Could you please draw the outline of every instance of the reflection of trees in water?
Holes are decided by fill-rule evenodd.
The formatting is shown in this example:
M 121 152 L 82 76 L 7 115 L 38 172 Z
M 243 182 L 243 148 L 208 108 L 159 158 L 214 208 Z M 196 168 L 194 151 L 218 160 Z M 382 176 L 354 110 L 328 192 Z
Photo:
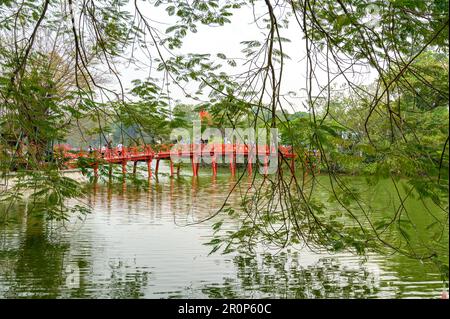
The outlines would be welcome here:
M 48 223 L 44 218 L 35 216 L 27 216 L 20 211 L 17 216 L 21 215 L 25 218 L 17 218 L 7 226 L 1 224 L 0 235 L 5 239 L 0 246 L 0 298 L 19 298 L 23 297 L 46 298 L 55 298 L 62 297 L 67 298 L 90 297 L 98 293 L 100 297 L 121 298 L 135 298 L 144 296 L 143 289 L 148 283 L 149 272 L 139 270 L 133 265 L 127 265 L 122 262 L 110 263 L 101 275 L 106 277 L 94 285 L 92 278 L 93 260 L 91 242 L 83 242 L 83 247 L 74 247 L 62 236 L 58 228 Z M 79 276 L 79 285 L 73 286 L 68 286 L 69 269 L 76 271 L 72 275 Z M 19 234 L 13 238 L 7 233 Z M 61 232 L 66 232 L 63 228 Z
M 130 265 L 125 263 L 121 260 L 116 261 L 112 261 L 108 264 L 108 268 L 104 272 L 105 277 L 101 280 L 89 280 L 91 283 L 96 282 L 87 287 L 93 293 L 89 297 L 98 298 L 130 298 L 135 299 L 144 297 L 145 293 L 144 290 L 148 285 L 151 272 L 137 268 L 136 265 Z
M 10 273 L 14 273 L 14 278 L 9 278 L 7 282 L 12 284 L 6 290 L 3 297 L 45 297 L 54 298 L 60 295 L 61 286 L 65 284 L 64 261 L 65 254 L 69 249 L 69 245 L 62 243 L 55 243 L 51 238 L 47 230 L 45 222 L 39 217 L 32 217 L 28 216 L 26 219 L 26 224 L 18 245 L 14 245 L 1 248 L 0 255 L 10 257 L 8 265 Z
M 364 298 L 375 295 L 378 291 L 378 285 L 377 278 L 364 267 L 353 268 L 349 269 L 334 258 L 322 258 L 313 265 L 305 266 L 299 265 L 290 258 L 288 254 L 284 253 L 274 256 L 267 253 L 260 258 L 250 257 L 240 255 L 236 256 L 233 261 L 237 270 L 237 279 L 225 278 L 222 284 L 218 285 L 209 284 L 201 290 L 208 298 L 235 298 L 242 297 L 247 298 L 264 297 L 287 298 Z

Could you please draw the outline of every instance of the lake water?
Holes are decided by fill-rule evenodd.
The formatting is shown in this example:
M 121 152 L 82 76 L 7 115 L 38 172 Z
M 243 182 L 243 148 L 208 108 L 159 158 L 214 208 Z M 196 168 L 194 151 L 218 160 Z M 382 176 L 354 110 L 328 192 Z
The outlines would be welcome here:
M 188 176 L 173 179 L 163 178 L 147 187 L 137 189 L 131 185 L 110 187 L 99 185 L 92 188 L 88 201 L 93 211 L 83 220 L 74 219 L 65 225 L 47 222 L 39 218 L 28 217 L 18 208 L 13 222 L 0 227 L 0 298 L 32 297 L 63 298 L 237 298 L 271 297 L 278 298 L 439 298 L 444 288 L 440 275 L 433 265 L 397 255 L 384 255 L 372 254 L 365 259 L 348 253 L 332 254 L 325 252 L 312 252 L 305 248 L 276 251 L 269 250 L 254 256 L 234 254 L 208 254 L 212 247 L 203 245 L 210 240 L 213 232 L 211 226 L 216 220 L 189 225 L 214 213 L 222 204 L 234 182 L 226 172 L 213 180 L 208 171 L 195 180 Z M 238 207 L 240 196 L 235 192 L 229 199 L 230 205 Z M 448 251 L 448 234 L 446 240 Z

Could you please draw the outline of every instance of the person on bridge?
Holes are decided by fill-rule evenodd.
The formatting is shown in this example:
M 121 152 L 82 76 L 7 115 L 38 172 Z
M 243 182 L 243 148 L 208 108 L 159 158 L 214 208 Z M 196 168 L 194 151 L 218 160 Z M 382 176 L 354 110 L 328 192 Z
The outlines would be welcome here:
M 107 148 L 107 144 L 104 144 L 101 148 L 101 157 L 104 158 L 105 156 L 105 155 Z
M 123 153 L 123 146 L 120 142 L 117 146 L 118 156 L 121 157 Z

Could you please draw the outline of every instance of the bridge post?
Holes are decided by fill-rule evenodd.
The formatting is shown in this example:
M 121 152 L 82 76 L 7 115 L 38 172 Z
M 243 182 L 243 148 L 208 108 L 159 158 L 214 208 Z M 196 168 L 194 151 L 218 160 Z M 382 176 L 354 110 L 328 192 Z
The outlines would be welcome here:
M 159 166 L 160 159 L 158 158 L 156 162 L 155 172 L 156 178 L 158 176 Z
M 133 174 L 135 177 L 137 169 L 137 163 L 139 162 L 135 161 L 133 163 Z
M 231 175 L 234 176 L 233 165 L 233 156 L 231 156 L 230 158 L 229 156 L 230 162 L 230 167 Z
M 264 160 L 264 175 L 267 175 L 268 171 L 268 157 L 269 156 L 265 155 Z
M 278 164 L 277 171 L 280 175 L 282 178 L 283 174 L 283 161 L 284 157 L 280 154 L 278 154 Z
M 198 176 L 199 164 L 197 161 L 197 157 L 194 153 L 191 158 L 192 167 L 193 175 L 194 177 Z
M 215 177 L 217 174 L 217 169 L 215 156 L 213 156 L 212 159 L 212 166 L 213 176 Z
M 152 159 L 150 157 L 150 159 L 146 161 L 147 165 L 148 175 L 148 179 L 151 179 L 152 175 L 151 164 L 152 163 Z
M 191 165 L 193 176 L 195 177 L 196 175 L 194 162 L 193 155 L 192 156 L 190 159 L 191 159 Z
M 170 176 L 172 177 L 174 174 L 174 166 L 172 160 L 168 160 L 170 161 Z
M 233 177 L 235 176 L 236 166 L 236 159 L 235 157 L 236 155 L 234 151 L 234 148 L 232 148 L 231 152 L 231 156 L 229 157 L 230 159 L 230 167 L 231 173 Z
M 295 161 L 293 157 L 292 156 L 290 166 L 291 173 L 294 177 L 295 173 Z
M 248 156 L 247 159 L 247 171 L 249 176 L 252 176 L 252 162 L 253 158 L 250 156 Z
M 93 167 L 94 173 L 94 178 L 97 179 L 98 177 L 98 162 L 95 162 Z
M 108 175 L 109 183 L 112 179 L 112 165 L 113 164 L 109 163 L 108 170 Z
M 127 171 L 127 167 L 126 169 L 127 163 L 126 159 L 125 161 L 124 159 L 122 162 L 122 172 L 125 178 Z

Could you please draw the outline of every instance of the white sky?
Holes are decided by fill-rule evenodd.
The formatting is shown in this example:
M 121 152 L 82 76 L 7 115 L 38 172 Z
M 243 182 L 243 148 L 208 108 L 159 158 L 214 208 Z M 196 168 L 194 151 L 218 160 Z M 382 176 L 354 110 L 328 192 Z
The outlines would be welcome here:
M 240 73 L 246 70 L 237 60 L 239 66 L 232 68 L 227 66 L 226 61 L 216 58 L 217 53 L 224 53 L 227 57 L 241 59 L 245 57 L 241 51 L 244 47 L 240 42 L 248 40 L 258 40 L 262 43 L 268 31 L 260 20 L 259 26 L 253 22 L 254 18 L 251 7 L 247 6 L 233 11 L 233 16 L 229 17 L 232 22 L 219 27 L 198 25 L 198 33 L 189 33 L 184 39 L 182 48 L 174 53 L 186 54 L 191 53 L 209 53 L 212 57 L 226 66 L 223 70 L 230 74 Z M 295 92 L 297 96 L 291 95 L 287 99 L 295 105 L 294 110 L 286 104 L 285 108 L 288 112 L 306 110 L 302 106 L 302 102 L 305 95 L 306 81 L 305 83 L 306 71 L 305 45 L 300 28 L 292 18 L 288 29 L 284 28 L 280 29 L 281 36 L 290 39 L 291 43 L 283 43 L 283 51 L 292 58 L 285 60 L 281 90 L 281 95 L 290 92 Z M 138 1 L 138 5 L 141 11 L 149 20 L 152 25 L 163 31 L 173 23 L 175 17 L 170 17 L 162 6 L 157 8 L 145 1 Z M 132 66 L 124 67 L 119 69 L 126 88 L 130 88 L 132 79 L 145 79 L 149 73 L 148 68 L 137 68 Z M 169 87 L 171 91 L 171 98 L 184 103 L 194 104 L 199 103 L 188 97 L 172 83 Z M 319 71 L 316 75 L 320 85 L 325 84 L 327 80 L 326 73 Z M 373 81 L 374 73 L 369 73 L 356 80 L 367 83 Z M 264 2 L 257 2 L 256 17 L 265 12 Z M 193 94 L 199 85 L 197 83 L 186 86 L 187 91 Z M 129 11 L 134 14 L 134 0 L 129 3 Z M 148 57 L 139 54 L 144 63 L 148 65 Z M 338 84 L 343 82 L 343 78 L 337 79 L 334 83 Z M 170 57 L 169 53 L 165 50 L 164 57 Z M 152 77 L 159 77 L 156 73 L 152 72 Z M 202 100 L 207 100 L 207 96 L 203 96 Z M 158 57 L 154 51 L 154 57 Z

